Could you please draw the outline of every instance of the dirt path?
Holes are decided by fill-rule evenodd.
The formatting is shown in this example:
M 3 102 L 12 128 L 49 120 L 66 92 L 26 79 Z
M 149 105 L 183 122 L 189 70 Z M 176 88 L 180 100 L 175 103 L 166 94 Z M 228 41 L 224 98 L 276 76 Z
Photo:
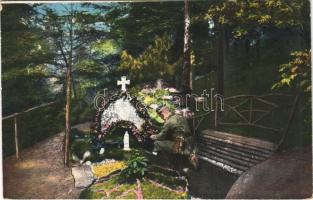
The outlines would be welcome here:
M 61 132 L 29 148 L 22 151 L 20 156 L 21 158 L 18 162 L 14 156 L 11 156 L 3 161 L 3 172 L 4 198 L 21 198 L 25 199 L 32 198 L 42 198 L 46 199 L 61 198 L 78 198 L 79 194 L 81 190 L 74 188 L 74 180 L 70 168 L 65 168 L 63 164 L 63 154 L 62 149 L 64 136 L 64 132 Z M 88 129 L 90 123 L 76 125 L 75 128 L 82 129 Z

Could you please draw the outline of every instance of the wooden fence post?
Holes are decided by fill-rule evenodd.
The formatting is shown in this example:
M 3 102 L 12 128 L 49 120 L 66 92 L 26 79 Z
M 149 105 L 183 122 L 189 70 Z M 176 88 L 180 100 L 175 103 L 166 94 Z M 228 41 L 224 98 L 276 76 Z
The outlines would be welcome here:
M 6 120 L 9 119 L 14 118 L 14 137 L 16 153 L 16 158 L 19 159 L 19 149 L 18 140 L 17 121 L 17 117 L 25 113 L 27 113 L 37 109 L 49 106 L 54 104 L 57 102 L 48 102 L 50 103 L 46 103 L 38 106 L 33 107 L 19 113 L 15 113 L 11 115 L 4 117 L 2 117 L 2 120 Z
M 218 117 L 218 103 L 216 100 L 215 105 L 215 111 L 214 115 L 215 113 L 214 118 L 214 123 L 215 131 L 217 129 L 217 125 L 218 121 L 217 123 Z
M 18 142 L 18 138 L 17 123 L 17 117 L 14 117 L 14 127 L 15 141 L 16 154 L 16 158 L 19 159 L 19 153 Z
M 288 121 L 287 126 L 282 137 L 278 143 L 277 148 L 278 152 L 279 151 L 281 150 L 284 143 L 287 138 L 288 135 L 290 131 L 291 126 L 295 116 L 297 107 L 299 102 L 300 96 L 301 95 L 299 92 L 295 98 L 291 112 L 289 116 L 289 117 Z

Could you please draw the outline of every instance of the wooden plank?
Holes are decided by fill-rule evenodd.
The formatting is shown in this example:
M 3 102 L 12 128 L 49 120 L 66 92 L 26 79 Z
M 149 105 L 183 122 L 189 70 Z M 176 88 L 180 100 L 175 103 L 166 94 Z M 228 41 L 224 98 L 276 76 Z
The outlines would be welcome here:
M 255 154 L 264 156 L 268 156 L 272 154 L 273 152 L 266 150 L 254 147 L 255 146 L 244 145 L 246 144 L 235 142 L 230 140 L 226 140 L 219 138 L 213 137 L 209 135 L 201 135 L 202 139 L 206 139 L 218 141 L 221 143 L 228 144 L 235 147 L 241 147 L 240 149 L 244 150 L 248 152 L 253 151 Z
M 213 137 L 220 138 L 226 140 L 234 141 L 234 142 L 243 144 L 251 146 L 269 151 L 274 151 L 276 148 L 275 144 L 265 141 L 258 139 L 241 136 L 218 131 L 210 130 L 205 130 L 201 132 L 204 135 L 209 135 Z
M 206 154 L 208 153 L 198 152 L 199 155 L 204 157 L 208 158 L 217 162 L 223 163 L 224 165 L 231 166 L 231 167 L 242 171 L 245 171 L 250 168 L 245 166 L 239 165 L 237 164 L 228 160 L 226 160 L 217 156 L 211 155 Z
M 210 159 L 204 156 L 198 155 L 199 159 L 203 160 L 210 163 L 227 171 L 231 173 L 239 175 L 243 173 L 245 171 L 237 169 L 227 165 L 223 163 L 219 162 L 215 160 Z
M 259 156 L 254 154 L 250 152 L 242 151 L 235 148 L 227 145 L 223 145 L 223 146 L 219 144 L 214 141 L 209 141 L 211 140 L 205 141 L 201 141 L 200 139 L 199 144 L 205 145 L 207 145 L 203 147 L 206 148 L 206 146 L 213 146 L 215 148 L 227 151 L 234 154 L 242 156 L 256 160 L 261 162 L 262 161 L 268 157 Z
M 204 140 L 206 142 L 211 142 L 215 144 L 220 146 L 227 147 L 238 150 L 239 151 L 245 152 L 249 154 L 252 154 L 258 156 L 267 158 L 268 157 L 274 153 L 272 152 L 264 152 L 257 150 L 249 148 L 245 148 L 247 147 L 241 144 L 232 143 L 226 142 L 223 140 L 214 138 L 212 139 L 208 136 L 204 137 L 200 137 L 200 140 Z
M 200 144 L 200 148 L 201 150 L 204 149 L 209 149 L 218 153 L 224 154 L 228 156 L 234 157 L 234 158 L 242 160 L 255 164 L 262 162 L 262 160 L 258 160 L 251 158 L 250 158 L 247 156 L 239 155 L 230 151 L 217 148 L 214 146 L 204 146 L 204 144 Z
M 203 134 L 207 134 L 212 136 L 221 138 L 235 141 L 241 143 L 247 144 L 248 145 L 257 147 L 270 150 L 270 151 L 274 151 L 276 147 L 273 143 L 266 141 L 254 138 L 247 137 L 229 133 L 217 131 L 211 130 L 205 130 L 204 129 Z
M 231 156 L 225 155 L 227 154 L 223 154 L 220 152 L 216 152 L 210 149 L 201 149 L 201 151 L 199 152 L 205 153 L 209 156 L 210 155 L 218 157 L 223 159 L 234 163 L 238 165 L 244 166 L 249 168 L 255 165 L 254 163 L 250 162 L 240 159 L 235 158 Z

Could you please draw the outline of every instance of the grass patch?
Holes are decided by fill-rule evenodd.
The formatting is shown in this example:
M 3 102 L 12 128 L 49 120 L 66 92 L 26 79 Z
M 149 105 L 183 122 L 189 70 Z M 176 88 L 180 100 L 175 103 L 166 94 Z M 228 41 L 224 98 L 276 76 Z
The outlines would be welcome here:
M 97 183 L 86 189 L 81 193 L 80 198 L 85 199 L 136 199 L 137 197 L 135 192 L 137 188 L 136 182 L 126 183 L 128 182 L 120 183 L 118 175 L 109 180 L 99 183 Z M 183 191 L 179 192 L 175 192 L 165 188 L 159 187 L 153 184 L 147 180 L 141 180 L 141 187 L 144 199 L 183 199 L 187 198 L 188 194 Z

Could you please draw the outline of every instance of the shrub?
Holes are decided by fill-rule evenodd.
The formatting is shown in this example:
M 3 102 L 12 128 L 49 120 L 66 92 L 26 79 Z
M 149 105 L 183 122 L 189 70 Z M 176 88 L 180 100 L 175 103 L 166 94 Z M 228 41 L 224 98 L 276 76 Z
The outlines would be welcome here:
M 127 166 L 121 173 L 121 178 L 125 181 L 133 181 L 137 179 L 138 178 L 142 178 L 145 174 L 147 170 L 147 165 L 148 160 L 142 154 L 137 151 L 130 157 L 130 158 L 127 162 Z

